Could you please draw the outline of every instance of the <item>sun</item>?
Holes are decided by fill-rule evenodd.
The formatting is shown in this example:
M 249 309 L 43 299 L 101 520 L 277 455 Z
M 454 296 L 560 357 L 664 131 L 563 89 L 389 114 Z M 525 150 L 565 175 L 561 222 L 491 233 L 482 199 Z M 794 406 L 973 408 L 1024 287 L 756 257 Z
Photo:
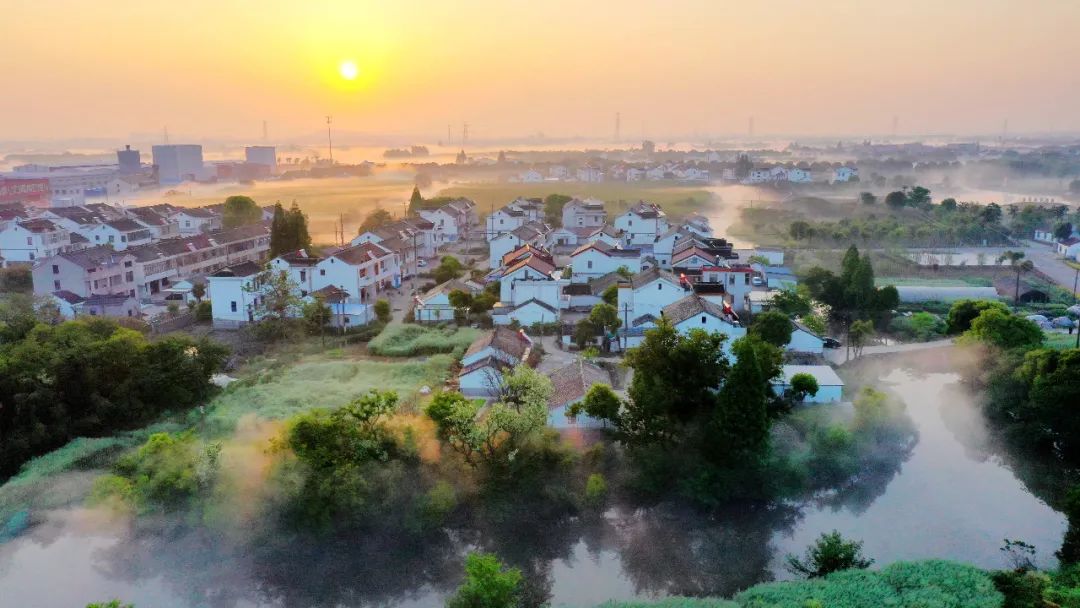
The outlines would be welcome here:
M 343 79 L 351 81 L 355 80 L 359 72 L 358 68 L 355 62 L 351 60 L 344 60 L 339 66 L 339 72 Z

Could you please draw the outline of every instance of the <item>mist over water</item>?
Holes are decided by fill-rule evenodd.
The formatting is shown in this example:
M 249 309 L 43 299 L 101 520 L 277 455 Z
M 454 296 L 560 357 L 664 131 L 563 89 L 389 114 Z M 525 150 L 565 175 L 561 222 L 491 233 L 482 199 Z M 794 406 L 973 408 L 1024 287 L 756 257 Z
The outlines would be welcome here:
M 210 607 L 363 605 L 440 606 L 459 581 L 464 554 L 477 548 L 494 552 L 525 570 L 531 592 L 555 605 L 593 605 L 606 600 L 673 595 L 729 595 L 758 582 L 789 577 L 781 567 L 785 553 L 799 553 L 821 533 L 834 529 L 864 542 L 864 552 L 882 566 L 896 560 L 942 558 L 966 561 L 989 569 L 1005 566 L 999 549 L 1004 538 L 1021 539 L 1037 546 L 1039 565 L 1050 567 L 1066 526 L 1065 518 L 1027 490 L 1012 469 L 1023 468 L 1023 456 L 1002 451 L 954 370 L 963 354 L 954 348 L 865 362 L 846 372 L 850 385 L 866 382 L 896 392 L 903 400 L 919 435 L 909 456 L 888 469 L 876 471 L 848 490 L 769 508 L 731 510 L 709 515 L 669 505 L 612 507 L 601 517 L 517 522 L 512 526 L 463 529 L 411 547 L 380 537 L 286 537 L 258 530 L 225 536 L 193 523 L 156 519 L 110 521 L 87 509 L 58 510 L 18 539 L 0 546 L 0 596 L 5 606 L 67 607 L 116 596 L 140 606 Z

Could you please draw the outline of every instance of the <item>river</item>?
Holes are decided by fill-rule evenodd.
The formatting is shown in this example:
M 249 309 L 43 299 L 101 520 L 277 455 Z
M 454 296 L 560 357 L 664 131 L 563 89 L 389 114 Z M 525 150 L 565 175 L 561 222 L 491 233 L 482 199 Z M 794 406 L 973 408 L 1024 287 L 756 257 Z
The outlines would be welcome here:
M 1021 539 L 1036 546 L 1039 566 L 1051 566 L 1066 526 L 1065 518 L 1027 490 L 1005 461 L 1019 468 L 1016 456 L 1001 456 L 983 419 L 951 370 L 954 349 L 887 357 L 863 368 L 864 377 L 901 395 L 919 434 L 908 459 L 842 497 L 818 496 L 800 503 L 706 517 L 674 507 L 612 508 L 601 517 L 450 536 L 442 542 L 409 549 L 379 550 L 350 539 L 326 539 L 316 545 L 277 538 L 239 548 L 201 529 L 164 524 L 153 533 L 133 532 L 128 525 L 107 523 L 87 510 L 60 510 L 19 538 L 0 546 L 0 606 L 69 607 L 116 597 L 140 607 L 346 606 L 387 605 L 410 607 L 440 606 L 459 579 L 463 553 L 478 545 L 524 567 L 533 593 L 555 605 L 590 606 L 609 599 L 654 598 L 669 595 L 727 595 L 760 581 L 788 578 L 782 566 L 785 553 L 799 553 L 820 534 L 834 529 L 864 542 L 864 552 L 881 564 L 907 559 L 948 558 L 991 568 L 1006 566 L 1000 549 L 1004 538 Z

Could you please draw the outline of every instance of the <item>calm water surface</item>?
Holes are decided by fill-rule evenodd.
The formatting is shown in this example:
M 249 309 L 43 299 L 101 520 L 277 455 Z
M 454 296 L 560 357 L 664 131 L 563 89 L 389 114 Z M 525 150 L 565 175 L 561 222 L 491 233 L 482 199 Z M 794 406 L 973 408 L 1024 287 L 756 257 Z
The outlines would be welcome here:
M 709 518 L 672 508 L 612 509 L 602 518 L 478 534 L 474 538 L 454 537 L 441 544 L 408 550 L 375 551 L 344 538 L 313 546 L 284 542 L 255 554 L 222 548 L 220 540 L 202 533 L 164 532 L 134 536 L 127 530 L 104 525 L 82 511 L 62 511 L 19 538 L 0 547 L 0 607 L 70 607 L 116 597 L 143 607 L 347 606 L 386 605 L 409 607 L 440 606 L 459 580 L 463 553 L 479 545 L 523 567 L 531 582 L 529 592 L 556 605 L 593 605 L 608 599 L 651 598 L 674 594 L 730 594 L 760 581 L 787 578 L 782 566 L 784 554 L 801 551 L 820 534 L 834 529 L 864 542 L 864 552 L 882 564 L 905 559 L 949 558 L 993 568 L 1004 566 L 999 549 L 1004 538 L 1022 539 L 1037 546 L 1040 564 L 1050 566 L 1066 526 L 1065 518 L 1030 493 L 994 452 L 983 421 L 951 372 L 906 369 L 898 359 L 874 373 L 879 384 L 893 388 L 903 398 L 920 436 L 908 460 L 879 478 L 865 480 L 855 492 L 754 512 L 728 513 Z

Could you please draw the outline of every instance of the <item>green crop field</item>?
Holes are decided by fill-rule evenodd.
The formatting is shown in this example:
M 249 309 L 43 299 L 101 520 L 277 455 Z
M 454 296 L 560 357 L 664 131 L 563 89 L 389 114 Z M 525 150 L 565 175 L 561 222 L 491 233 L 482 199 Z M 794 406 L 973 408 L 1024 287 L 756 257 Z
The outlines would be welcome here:
M 624 210 L 639 200 L 660 204 L 670 216 L 677 218 L 696 210 L 702 210 L 710 201 L 713 195 L 707 190 L 699 187 L 659 182 L 602 182 L 598 183 L 481 183 L 459 184 L 444 188 L 437 193 L 441 196 L 460 196 L 467 197 L 477 202 L 482 217 L 493 209 L 497 209 L 519 196 L 543 198 L 550 194 L 563 194 L 571 196 L 596 198 L 606 202 L 609 214 Z

